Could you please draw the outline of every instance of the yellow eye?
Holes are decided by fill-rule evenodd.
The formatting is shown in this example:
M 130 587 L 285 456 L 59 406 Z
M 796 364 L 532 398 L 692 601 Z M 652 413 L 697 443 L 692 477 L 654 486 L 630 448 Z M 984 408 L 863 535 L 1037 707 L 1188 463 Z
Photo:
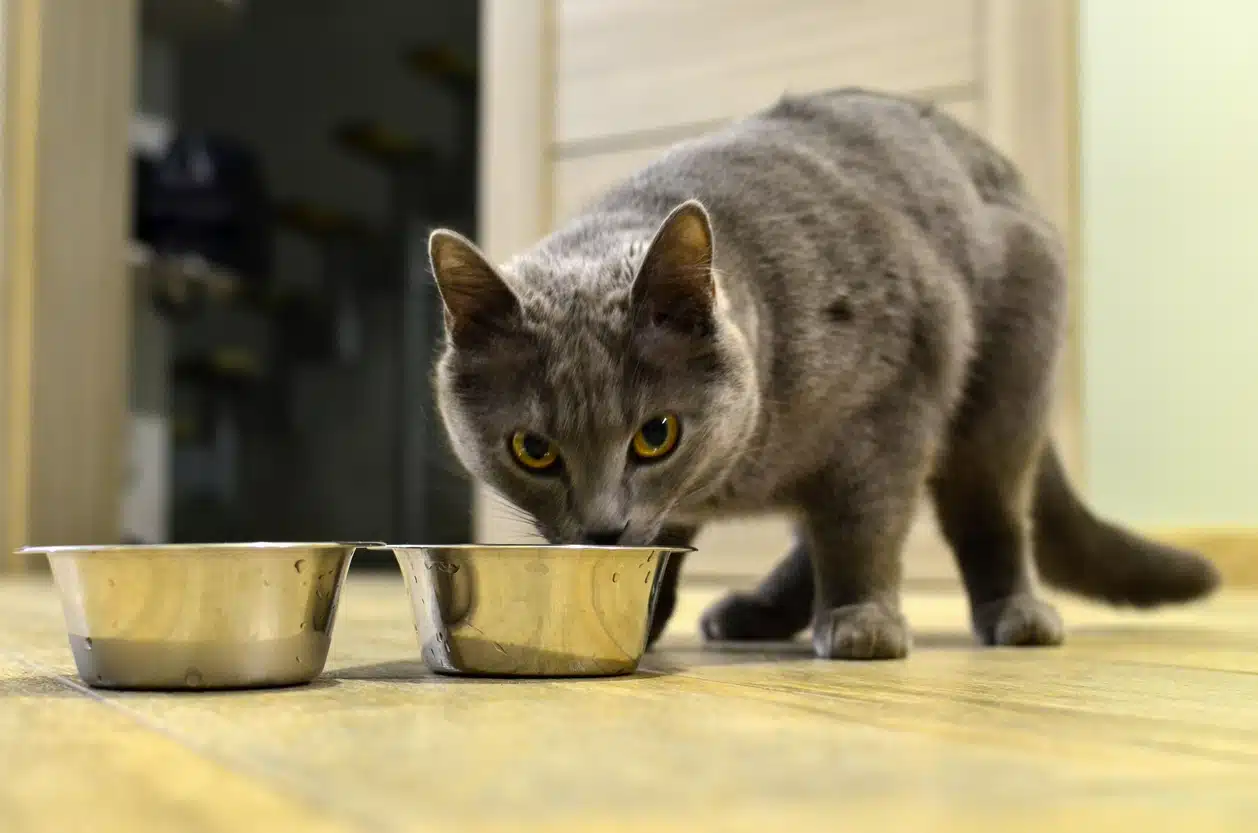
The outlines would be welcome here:
M 513 455 L 517 462 L 528 470 L 540 472 L 553 468 L 559 461 L 559 455 L 557 446 L 549 440 L 539 435 L 527 432 L 516 432 L 511 438 L 510 446 Z
M 655 461 L 661 459 L 671 453 L 677 445 L 680 434 L 680 423 L 676 416 L 669 414 L 652 418 L 642 425 L 634 436 L 632 443 L 633 454 L 642 461 Z

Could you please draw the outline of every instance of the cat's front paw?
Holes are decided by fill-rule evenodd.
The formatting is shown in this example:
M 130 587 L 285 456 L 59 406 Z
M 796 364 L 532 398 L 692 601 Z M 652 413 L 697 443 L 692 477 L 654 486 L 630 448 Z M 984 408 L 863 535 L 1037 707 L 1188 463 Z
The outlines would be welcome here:
M 807 608 L 801 611 L 785 608 L 748 593 L 730 593 L 705 612 L 700 621 L 700 629 L 706 639 L 714 641 L 783 641 L 791 639 L 807 626 L 810 612 Z
M 902 614 L 888 606 L 871 602 L 844 606 L 821 612 L 813 624 L 813 642 L 815 654 L 824 659 L 869 660 L 898 659 L 906 656 L 912 642 L 907 623 Z
M 1055 646 L 1061 644 L 1064 638 L 1064 631 L 1061 618 L 1053 606 L 1030 594 L 1019 594 L 1007 598 L 977 606 L 972 615 L 975 632 L 982 644 L 998 646 Z

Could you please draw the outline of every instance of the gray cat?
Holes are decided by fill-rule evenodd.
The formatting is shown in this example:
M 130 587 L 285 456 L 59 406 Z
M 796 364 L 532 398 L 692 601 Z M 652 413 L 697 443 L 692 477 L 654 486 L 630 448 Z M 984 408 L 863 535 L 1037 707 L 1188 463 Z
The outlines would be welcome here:
M 1198 556 L 1144 540 L 1095 517 L 1072 493 L 1046 432 L 1066 309 L 1064 259 L 1056 234 L 1030 201 L 1013 166 L 981 138 L 928 105 L 856 89 L 785 98 L 757 115 L 675 148 L 610 191 L 536 246 L 497 269 L 467 240 L 447 230 L 432 233 L 429 254 L 446 310 L 447 338 L 435 379 L 441 414 L 456 453 L 470 471 L 535 518 L 538 531 L 553 542 L 602 544 L 689 543 L 702 523 L 725 516 L 782 510 L 798 517 L 799 542 L 753 592 L 730 595 L 703 617 L 709 639 L 787 639 L 812 624 L 814 652 L 823 658 L 902 658 L 911 641 L 899 603 L 902 548 L 920 500 L 929 493 L 966 585 L 976 636 L 987 645 L 1053 645 L 1063 638 L 1058 613 L 1034 594 L 1029 554 L 1046 584 L 1109 603 L 1148 606 L 1203 597 L 1219 582 L 1214 566 Z M 657 607 L 652 640 L 672 613 L 681 559 L 673 559 Z

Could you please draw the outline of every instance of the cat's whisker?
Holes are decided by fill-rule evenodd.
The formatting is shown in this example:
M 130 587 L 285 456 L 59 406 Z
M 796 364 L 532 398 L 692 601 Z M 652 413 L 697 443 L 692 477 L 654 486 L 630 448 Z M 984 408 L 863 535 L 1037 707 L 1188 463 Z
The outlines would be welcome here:
M 490 511 L 499 518 L 514 524 L 526 527 L 530 533 L 544 538 L 539 528 L 539 523 L 536 517 L 511 501 L 499 491 L 490 487 L 491 500 Z

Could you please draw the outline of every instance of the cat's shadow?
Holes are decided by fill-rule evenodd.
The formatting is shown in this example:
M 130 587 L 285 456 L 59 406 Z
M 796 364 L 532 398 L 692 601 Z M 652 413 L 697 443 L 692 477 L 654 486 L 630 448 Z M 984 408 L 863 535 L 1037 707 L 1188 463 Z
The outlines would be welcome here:
M 325 677 L 340 681 L 388 682 L 392 683 L 481 685 L 490 684 L 521 684 L 543 679 L 604 683 L 673 675 L 698 667 L 718 665 L 739 665 L 810 659 L 812 652 L 810 645 L 803 641 L 772 643 L 708 643 L 701 640 L 680 638 L 669 641 L 648 652 L 643 658 L 637 671 L 631 674 L 600 677 L 559 677 L 469 676 L 440 674 L 429 669 L 421 659 L 395 660 L 340 667 L 326 671 Z
M 550 677 L 528 676 L 443 674 L 432 671 L 419 659 L 382 662 L 343 667 L 331 670 L 325 675 L 339 681 L 356 681 L 443 685 L 486 685 L 525 684 L 541 681 L 558 681 L 604 683 L 654 677 L 674 672 L 648 668 L 645 660 L 636 672 L 629 674 L 605 676 L 571 677 L 558 676 Z
M 719 666 L 768 665 L 785 662 L 813 661 L 815 657 L 810 642 L 802 638 L 793 641 L 771 642 L 708 642 L 696 637 L 677 637 L 667 639 L 644 656 L 638 670 L 632 674 L 602 677 L 555 677 L 551 678 L 447 675 L 433 672 L 419 659 L 397 660 L 341 667 L 327 671 L 323 677 L 339 681 L 376 681 L 396 683 L 481 685 L 492 684 L 525 684 L 542 679 L 575 681 L 605 684 L 678 674 L 697 668 Z M 928 632 L 915 634 L 914 650 L 966 651 L 976 649 L 976 644 L 970 635 L 958 632 Z
M 766 642 L 707 642 L 697 637 L 689 638 L 682 637 L 666 640 L 643 660 L 644 668 L 675 673 L 698 666 L 747 665 L 792 661 L 810 661 L 815 659 L 811 643 L 804 636 L 790 641 Z M 962 632 L 920 632 L 914 634 L 914 650 L 964 651 L 974 649 L 976 644 L 972 636 Z

